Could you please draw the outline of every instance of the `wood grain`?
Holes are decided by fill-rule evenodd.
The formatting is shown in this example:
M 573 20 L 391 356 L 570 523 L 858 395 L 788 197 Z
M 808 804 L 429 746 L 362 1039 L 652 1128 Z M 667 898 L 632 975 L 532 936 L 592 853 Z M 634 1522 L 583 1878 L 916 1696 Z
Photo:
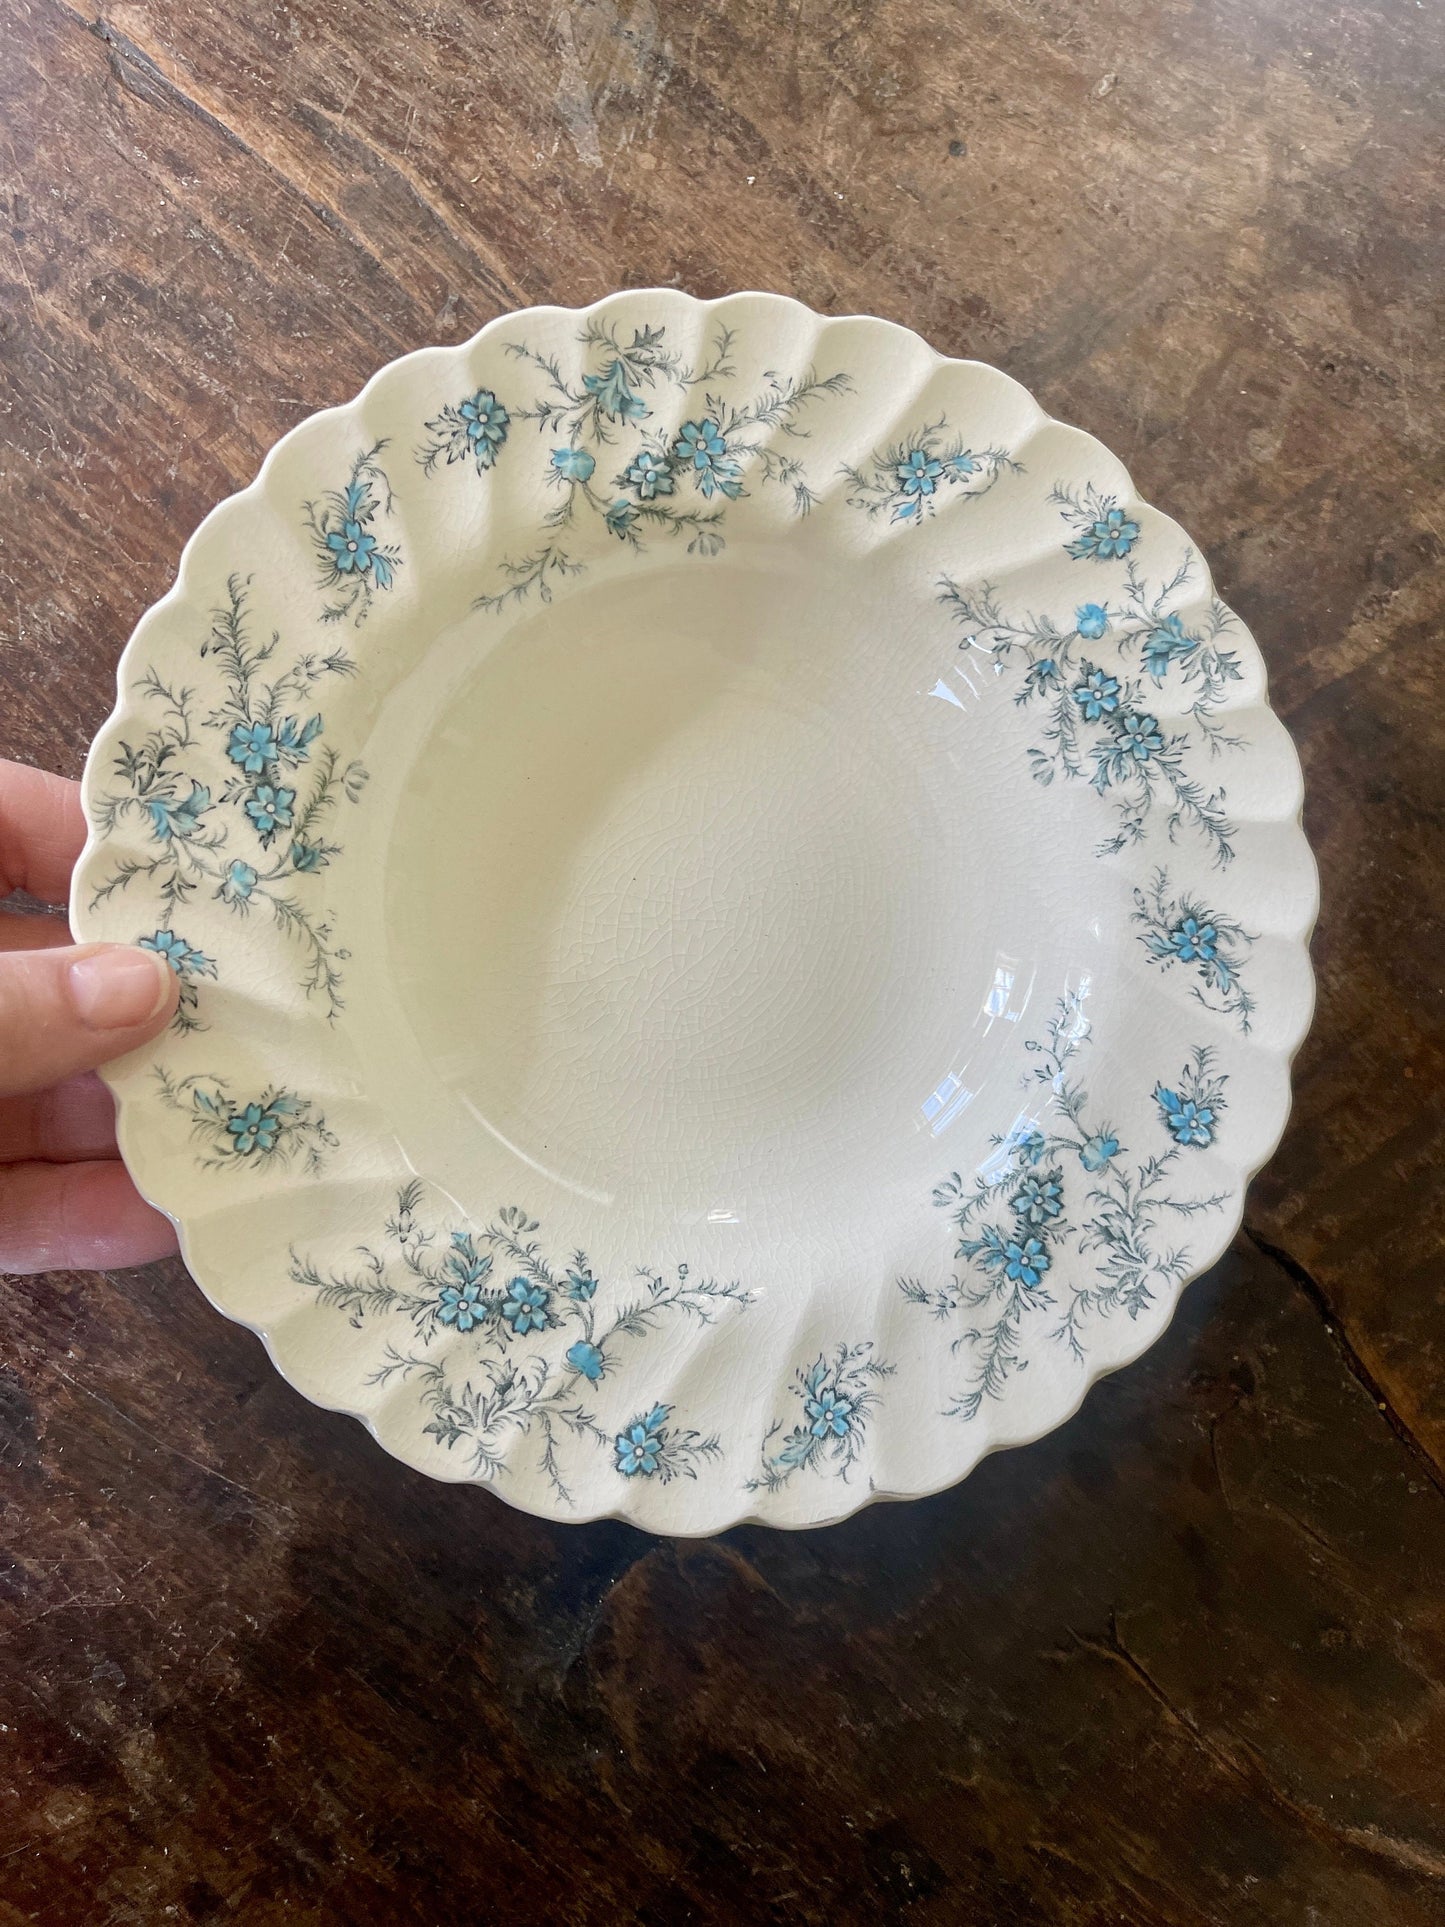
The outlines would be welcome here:
M 1445 780 L 1439 639 L 1445 620 L 1445 238 L 1439 10 L 1401 0 L 1096 0 L 654 1 L 115 4 L 100 19 L 55 0 L 0 0 L 0 441 L 0 751 L 74 773 L 110 701 L 115 656 L 196 523 L 303 414 L 353 393 L 381 361 L 528 301 L 586 301 L 615 285 L 758 286 L 907 321 L 946 351 L 993 359 L 1125 457 L 1145 494 L 1186 523 L 1267 652 L 1275 700 L 1301 747 L 1324 888 L 1317 1023 L 1297 1065 L 1297 1110 L 1228 1259 L 1190 1290 L 1167 1338 L 1049 1441 L 988 1461 L 960 1491 L 800 1537 L 751 1531 L 675 1546 L 611 1525 L 559 1530 L 403 1472 L 347 1421 L 309 1409 L 175 1267 L 8 1282 L 0 1293 L 0 1921 L 55 1923 L 752 1922 L 1261 1923 L 1418 1927 L 1445 1921 L 1445 982 L 1440 919 Z

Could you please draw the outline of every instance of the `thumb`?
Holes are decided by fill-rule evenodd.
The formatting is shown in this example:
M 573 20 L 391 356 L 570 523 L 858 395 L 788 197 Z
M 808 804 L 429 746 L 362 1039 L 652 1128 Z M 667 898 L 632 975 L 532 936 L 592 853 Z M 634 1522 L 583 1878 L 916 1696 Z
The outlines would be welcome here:
M 179 992 L 178 981 L 162 957 L 150 950 L 115 943 L 0 953 L 0 1097 L 42 1089 L 77 1072 L 93 1068 L 144 1043 L 159 1032 L 174 1012 Z

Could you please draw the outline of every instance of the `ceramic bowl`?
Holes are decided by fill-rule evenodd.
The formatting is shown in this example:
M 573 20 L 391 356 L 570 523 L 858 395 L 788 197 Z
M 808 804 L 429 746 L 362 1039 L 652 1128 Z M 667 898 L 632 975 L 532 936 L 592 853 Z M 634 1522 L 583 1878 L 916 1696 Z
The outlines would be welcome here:
M 261 1333 L 279 1369 L 311 1399 L 361 1418 L 390 1452 L 439 1479 L 483 1481 L 520 1507 L 570 1521 L 617 1513 L 660 1533 L 709 1533 L 746 1517 L 796 1527 L 960 1480 L 987 1450 L 1040 1436 L 1161 1333 L 1185 1281 L 1220 1255 L 1287 1117 L 1289 1061 L 1309 1021 L 1316 873 L 1301 831 L 1299 763 L 1266 700 L 1263 661 L 1181 529 L 1139 500 L 1120 461 L 992 367 L 943 358 L 905 328 L 751 293 L 708 303 L 660 289 L 502 316 L 465 345 L 411 354 L 280 441 L 254 484 L 209 515 L 122 656 L 117 706 L 86 766 L 90 837 L 73 895 L 79 936 L 142 942 L 166 956 L 182 986 L 172 1031 L 112 1070 L 124 1156 L 143 1193 L 177 1222 L 188 1267 L 218 1308 Z

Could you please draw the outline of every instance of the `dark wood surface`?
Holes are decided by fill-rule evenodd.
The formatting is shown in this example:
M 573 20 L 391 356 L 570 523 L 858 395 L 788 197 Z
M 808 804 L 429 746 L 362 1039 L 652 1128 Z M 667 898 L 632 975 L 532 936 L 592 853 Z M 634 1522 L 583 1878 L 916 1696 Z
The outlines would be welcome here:
M 2 0 L 0 285 L 0 751 L 74 773 L 109 704 L 114 658 L 207 507 L 250 479 L 273 439 L 403 349 L 464 336 L 502 308 L 666 281 L 705 295 L 753 285 L 909 322 L 946 351 L 994 359 L 1125 457 L 1145 494 L 1186 523 L 1268 654 L 1275 700 L 1301 747 L 1324 886 L 1317 1023 L 1298 1063 L 1295 1116 L 1226 1260 L 1190 1289 L 1167 1337 L 1049 1440 L 988 1461 L 962 1489 L 817 1533 L 661 1543 L 617 1525 L 557 1529 L 409 1473 L 276 1379 L 254 1339 L 212 1313 L 179 1268 L 5 1282 L 0 1296 L 0 1921 L 325 1923 L 918 1922 L 1418 1927 L 1445 1921 L 1445 1278 L 1442 1201 L 1445 446 L 1445 39 L 1437 0 L 986 0 L 786 0 L 209 1 L 191 6 Z

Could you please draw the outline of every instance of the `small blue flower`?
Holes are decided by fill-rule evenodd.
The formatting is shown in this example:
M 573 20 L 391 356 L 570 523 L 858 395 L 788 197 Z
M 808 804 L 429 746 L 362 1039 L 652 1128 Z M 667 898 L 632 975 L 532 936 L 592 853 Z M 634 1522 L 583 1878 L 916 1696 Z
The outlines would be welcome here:
M 646 405 L 630 386 L 625 365 L 619 358 L 613 358 L 602 372 L 584 376 L 583 385 L 588 392 L 598 397 L 599 412 L 611 419 L 636 420 L 644 418 L 648 412 Z
M 624 540 L 628 540 L 638 514 L 636 505 L 624 497 L 616 499 L 604 514 L 604 522 L 609 532 Z
M 670 495 L 674 492 L 675 480 L 670 465 L 664 457 L 649 450 L 641 450 L 623 473 L 621 480 L 633 487 L 641 500 L 650 501 L 659 495 Z
M 545 1329 L 551 1321 L 549 1312 L 550 1294 L 546 1289 L 522 1276 L 516 1276 L 509 1282 L 506 1295 L 500 1305 L 500 1316 L 518 1336 Z
M 292 821 L 292 810 L 295 799 L 295 790 L 260 783 L 246 802 L 245 807 L 263 841 L 268 843 L 279 829 L 289 827 Z
M 1096 641 L 1105 634 L 1108 626 L 1108 606 L 1095 603 L 1084 603 L 1075 611 L 1075 625 L 1077 633 L 1083 638 Z
M 1117 710 L 1120 686 L 1118 680 L 1099 668 L 1085 662 L 1081 667 L 1082 681 L 1072 689 L 1071 693 L 1085 720 L 1095 722 Z
M 1061 671 L 1057 662 L 1051 658 L 1043 658 L 1033 663 L 1026 674 L 1025 683 L 1032 691 L 1041 691 L 1058 687 L 1061 681 Z
M 553 449 L 550 459 L 552 468 L 562 477 L 570 482 L 585 483 L 590 479 L 595 469 L 595 459 L 587 450 L 571 446 L 564 446 Z
M 461 1284 L 446 1283 L 440 1289 L 437 1316 L 440 1322 L 465 1334 L 484 1321 L 488 1309 L 479 1284 L 474 1281 Z
M 1032 1288 L 1040 1283 L 1051 1262 L 1046 1248 L 1038 1239 L 1029 1238 L 1022 1241 L 1007 1241 L 1004 1246 L 1005 1261 L 1004 1272 L 1008 1280 Z
M 1110 1133 L 1102 1132 L 1087 1139 L 1079 1151 L 1080 1161 L 1086 1171 L 1096 1173 L 1103 1169 L 1119 1153 L 1120 1147 L 1119 1139 Z
M 810 1423 L 809 1429 L 815 1438 L 825 1439 L 831 1435 L 840 1438 L 846 1437 L 853 1425 L 853 1400 L 833 1389 L 821 1389 L 805 1401 L 805 1411 Z
M 154 934 L 139 938 L 139 946 L 162 956 L 176 975 L 182 978 L 197 974 L 214 974 L 215 962 L 193 947 L 171 930 L 158 930 Z
M 1046 1150 L 1046 1141 L 1037 1127 L 1031 1126 L 1015 1139 L 1014 1148 L 1018 1157 L 1024 1164 L 1031 1165 L 1037 1163 Z
M 591 1300 L 598 1288 L 597 1281 L 590 1273 L 579 1269 L 568 1271 L 568 1296 L 574 1300 L 579 1301 Z
M 1184 632 L 1181 617 L 1176 613 L 1155 625 L 1145 639 L 1143 660 L 1146 668 L 1156 682 L 1161 682 L 1171 661 L 1186 656 L 1198 646 L 1198 640 Z
M 1197 961 L 1214 962 L 1217 955 L 1217 929 L 1212 923 L 1203 923 L 1190 914 L 1168 932 L 1168 946 L 1181 961 L 1188 962 Z
M 365 573 L 374 567 L 376 540 L 358 520 L 346 519 L 339 530 L 332 530 L 326 534 L 326 544 L 332 553 L 332 567 L 339 573 Z
M 1154 1093 L 1164 1123 L 1180 1146 L 1204 1147 L 1212 1143 L 1216 1119 L 1213 1108 L 1160 1085 Z
M 311 844 L 299 838 L 291 844 L 290 859 L 293 869 L 299 874 L 309 874 L 317 871 L 327 863 L 328 859 L 325 849 L 319 845 Z
M 466 436 L 477 467 L 482 470 L 493 465 L 498 451 L 506 439 L 510 418 L 508 412 L 488 389 L 479 389 L 473 397 L 461 403 L 458 412 L 466 425 Z
M 252 866 L 238 860 L 232 862 L 221 884 L 218 895 L 229 903 L 243 903 L 249 899 L 258 880 L 258 874 Z
M 254 775 L 260 774 L 268 764 L 276 760 L 279 746 L 273 726 L 265 722 L 237 723 L 231 730 L 227 748 L 227 756 L 247 773 Z
M 566 1353 L 566 1363 L 594 1384 L 604 1375 L 605 1362 L 603 1354 L 594 1344 L 580 1340 L 571 1346 Z
M 1101 560 L 1127 557 L 1139 536 L 1139 525 L 1115 506 L 1098 517 L 1072 542 L 1067 545 L 1068 552 L 1077 559 L 1090 558 Z
M 932 495 L 936 489 L 938 479 L 943 473 L 943 463 L 921 448 L 914 448 L 895 468 L 896 481 L 899 492 L 907 496 L 919 497 Z
M 716 420 L 708 418 L 683 424 L 671 451 L 674 461 L 690 469 L 701 494 L 710 499 L 717 491 L 735 500 L 741 493 L 741 471 L 739 463 L 728 455 L 726 441 Z
M 1151 714 L 1130 711 L 1120 715 L 1116 723 L 1116 737 L 1120 750 L 1140 763 L 1144 763 L 1163 750 L 1164 744 L 1157 720 Z
M 1024 1177 L 1017 1191 L 1012 1195 L 1010 1202 L 1017 1216 L 1034 1227 L 1042 1226 L 1059 1215 L 1062 1208 L 1062 1184 L 1057 1173 L 1049 1173 L 1041 1176 L 1031 1174 Z
M 945 469 L 953 479 L 962 480 L 978 472 L 979 464 L 968 451 L 963 451 L 955 455 L 948 457 L 945 462 Z
M 178 838 L 184 841 L 196 833 L 200 826 L 200 818 L 211 805 L 210 791 L 206 786 L 193 782 L 190 793 L 183 801 L 177 802 L 168 798 L 152 797 L 147 804 L 153 834 L 159 841 L 166 842 Z
M 246 1105 L 243 1110 L 233 1113 L 225 1126 L 233 1141 L 232 1148 L 239 1155 L 248 1156 L 259 1151 L 263 1155 L 270 1153 L 275 1147 L 281 1127 L 282 1118 L 273 1110 L 253 1102 Z
M 625 1476 L 651 1476 L 657 1472 L 664 1449 L 665 1440 L 662 1428 L 668 1408 L 657 1406 L 649 1413 L 634 1420 L 615 1440 L 617 1469 Z

